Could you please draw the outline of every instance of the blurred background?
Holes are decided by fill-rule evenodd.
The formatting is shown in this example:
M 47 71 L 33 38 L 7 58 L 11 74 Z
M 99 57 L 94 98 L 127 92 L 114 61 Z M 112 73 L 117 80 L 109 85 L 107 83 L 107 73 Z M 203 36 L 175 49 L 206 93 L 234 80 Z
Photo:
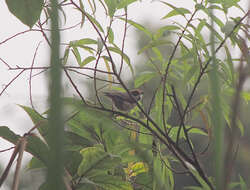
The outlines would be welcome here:
M 1 1 L 0 6 L 0 24 L 1 28 L 0 33 L 0 57 L 3 61 L 0 60 L 0 90 L 2 90 L 20 71 L 11 70 L 2 62 L 4 61 L 14 67 L 17 65 L 21 67 L 30 67 L 34 56 L 35 50 L 41 41 L 35 60 L 35 66 L 45 66 L 49 64 L 49 47 L 40 32 L 30 32 L 24 33 L 4 43 L 1 42 L 18 33 L 29 29 L 10 13 L 6 5 L 5 1 Z M 30 106 L 29 85 L 29 72 L 25 72 L 14 81 L 0 97 L 0 126 L 7 126 L 18 134 L 22 135 L 30 129 L 33 125 L 27 114 L 17 104 Z M 170 9 L 157 1 L 142 1 L 131 4 L 128 8 L 128 17 L 141 24 L 153 31 L 165 25 L 171 24 L 175 21 L 179 22 L 186 21 L 179 17 L 172 17 L 177 20 L 170 19 L 160 20 Z M 245 136 L 241 139 L 239 151 L 237 155 L 236 162 L 237 169 L 248 183 L 250 185 L 250 122 L 249 118 L 250 110 L 250 106 L 243 103 L 241 111 L 241 119 L 245 128 Z M 146 54 L 137 54 L 138 50 L 144 46 L 147 42 L 147 37 L 133 28 L 129 26 L 125 44 L 125 53 L 129 56 L 137 74 L 141 72 L 151 70 L 146 64 L 148 60 Z M 32 100 L 35 107 L 40 113 L 44 112 L 47 108 L 47 73 L 43 73 L 32 77 Z M 88 37 L 96 38 L 95 33 L 89 29 L 89 24 L 85 23 L 83 28 L 78 27 L 68 30 L 61 31 L 61 41 L 66 44 L 70 41 Z M 37 189 L 43 180 L 44 176 L 44 171 L 26 171 L 24 163 L 21 189 Z M 92 80 L 83 77 L 73 76 L 79 85 L 82 93 L 90 98 L 93 98 L 93 89 Z M 75 25 L 80 21 L 81 15 L 76 11 L 71 8 L 65 8 L 67 18 L 66 23 L 62 20 L 61 28 L 66 28 Z M 142 87 L 146 93 L 143 102 L 146 108 L 155 86 L 154 83 L 159 79 L 155 79 Z M 168 3 L 173 4 L 177 7 L 184 7 L 190 10 L 194 10 L 194 4 L 192 0 L 169 0 Z M 115 37 L 115 42 L 120 46 L 123 33 L 118 31 L 124 26 L 121 21 L 113 24 Z M 1 174 L 9 160 L 13 150 L 0 153 L 0 172 Z M 210 160 L 209 151 L 200 158 L 204 167 L 208 170 L 213 168 Z M 133 88 L 133 78 L 129 74 L 129 68 L 125 67 L 123 71 L 126 75 L 121 76 L 126 80 L 129 87 Z M 180 175 L 182 184 L 176 184 L 176 189 L 181 189 L 182 186 L 189 185 L 193 183 L 190 178 Z M 103 23 L 107 23 L 107 19 L 102 8 L 97 7 L 97 12 L 98 20 L 102 23 L 99 18 L 103 19 Z M 65 82 L 64 91 L 64 96 L 71 96 L 75 94 L 69 84 Z M 205 147 L 208 141 L 208 139 L 194 138 L 201 146 L 196 148 L 201 150 Z M 0 150 L 14 146 L 0 138 Z M 162 46 L 161 50 L 167 58 L 172 50 L 170 46 Z M 206 92 L 208 86 L 205 81 L 202 88 L 196 94 L 197 98 Z M 12 181 L 12 174 L 10 174 L 7 181 L 4 185 L 3 190 L 8 190 Z M 244 15 L 236 9 L 229 9 L 229 14 L 241 16 Z M 240 4 L 246 11 L 248 0 L 241 0 Z M 175 41 L 177 38 L 166 33 L 164 38 L 170 40 Z M 240 56 L 238 49 L 232 49 L 235 58 Z M 175 117 L 174 112 L 169 120 L 170 124 L 174 124 Z M 202 122 L 198 119 L 191 124 L 200 126 Z M 68 60 L 71 65 L 76 61 L 71 55 Z M 27 152 L 25 155 L 25 162 L 29 162 L 30 156 Z M 249 89 L 249 81 L 244 88 Z M 66 46 L 62 46 L 62 52 L 63 52 Z M 37 73 L 37 71 L 33 71 L 33 75 Z M 227 97 L 229 102 L 231 97 Z M 238 179 L 236 174 L 234 177 Z M 189 94 L 187 89 L 186 93 Z

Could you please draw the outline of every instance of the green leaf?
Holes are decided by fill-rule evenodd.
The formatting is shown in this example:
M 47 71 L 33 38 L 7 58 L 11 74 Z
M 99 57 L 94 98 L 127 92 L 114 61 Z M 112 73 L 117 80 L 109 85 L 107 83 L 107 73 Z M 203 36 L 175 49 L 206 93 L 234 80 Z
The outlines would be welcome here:
M 243 99 L 247 102 L 249 102 L 250 100 L 250 92 L 241 92 L 241 95 Z
M 114 35 L 113 31 L 111 27 L 107 27 L 108 35 L 109 44 L 110 42 L 112 44 L 114 41 Z
M 193 174 L 202 187 L 203 190 L 209 190 L 211 189 L 201 176 L 200 176 L 198 172 L 190 163 L 186 162 L 186 165 L 191 173 Z
M 143 188 L 143 190 L 152 190 L 153 188 L 152 183 L 153 185 L 153 177 L 151 172 L 147 172 L 149 173 L 141 173 L 136 176 L 135 181 L 136 179 L 135 183 L 138 184 L 140 184 Z
M 84 59 L 80 65 L 82 67 L 91 62 L 95 60 L 96 60 L 96 58 L 92 56 L 89 56 L 85 59 Z
M 110 17 L 113 17 L 117 7 L 117 0 L 104 0 L 104 1 L 108 8 L 108 12 Z
M 66 138 L 68 149 L 69 150 L 79 151 L 84 147 L 93 146 L 93 142 L 92 142 L 85 138 L 74 133 L 69 131 L 65 131 L 65 137 L 68 137 Z M 81 147 L 80 149 L 78 148 Z
M 163 19 L 171 17 L 177 15 L 181 15 L 185 17 L 185 14 L 191 14 L 189 10 L 184 8 L 178 8 L 169 3 L 163 1 L 159 1 L 162 3 L 172 8 L 173 10 L 167 14 L 167 15 L 162 18 Z
M 104 46 L 104 44 L 101 38 L 98 38 L 97 43 L 97 53 L 101 52 Z
M 109 58 L 105 57 L 107 56 L 102 56 L 103 61 L 104 60 L 106 68 L 109 73 L 107 74 L 108 76 L 108 80 L 111 82 L 112 82 L 112 74 L 111 76 L 112 71 L 111 66 L 110 68 L 109 61 L 110 61 Z M 112 83 L 110 83 L 110 87 L 112 84 Z
M 35 157 L 32 157 L 30 161 L 29 161 L 27 165 L 27 169 L 37 169 L 44 168 L 45 167 L 44 163 L 40 161 L 40 160 Z
M 200 22 L 199 23 L 195 30 L 196 33 L 200 33 L 203 28 L 207 22 L 206 23 L 206 19 L 199 19 Z
M 156 73 L 147 71 L 145 72 L 143 72 L 139 74 L 139 75 L 135 80 L 135 88 L 137 88 L 145 83 L 149 81 L 154 77 L 156 76 Z
M 31 28 L 37 21 L 40 17 L 41 12 L 44 4 L 43 0 L 6 0 L 6 5 L 7 3 L 8 8 L 12 14 L 16 16 L 20 21 Z
M 74 55 L 79 66 L 83 63 L 81 63 L 81 58 L 80 54 L 78 50 L 75 46 L 73 46 L 73 50 L 72 51 Z
M 117 47 L 108 47 L 109 50 L 113 52 L 118 54 L 123 57 L 123 58 L 129 67 L 133 75 L 134 75 L 134 71 L 132 66 L 130 62 L 130 58 L 123 52 Z
M 78 175 L 81 176 L 87 176 L 89 172 L 90 172 L 93 170 L 99 170 L 104 171 L 115 167 L 121 162 L 121 158 L 113 155 L 108 154 L 108 153 L 103 151 L 100 147 L 89 147 L 82 149 L 80 152 L 83 158 L 81 163 L 78 169 Z
M 221 42 L 223 39 L 223 38 L 213 27 L 212 28 L 210 24 L 206 23 L 207 28 L 212 31 L 212 29 L 214 34 Z
M 127 20 L 127 22 L 139 30 L 143 32 L 149 37 L 152 39 L 153 37 L 152 33 L 150 31 L 140 24 L 135 22 L 131 20 Z M 125 19 L 121 18 L 120 17 L 121 20 L 126 21 Z
M 188 186 L 183 189 L 187 190 L 203 190 L 203 188 L 198 186 Z
M 34 125 L 38 125 L 38 127 L 37 128 L 41 136 L 42 135 L 46 140 L 47 142 L 48 128 L 48 120 L 45 118 L 32 108 L 25 106 L 19 105 L 29 116 L 31 119 Z
M 80 14 L 82 15 L 81 20 L 81 26 L 80 27 L 82 28 L 85 21 L 85 15 L 84 14 Z M 83 0 L 79 0 L 80 6 L 80 10 L 81 8 L 82 12 L 85 12 L 84 7 L 82 1 Z
M 247 190 L 248 189 L 246 183 L 242 177 L 240 176 L 239 175 L 240 180 L 240 184 L 241 188 L 239 189 L 243 190 Z
M 197 128 L 193 128 L 186 126 L 186 127 L 189 131 L 190 135 L 192 133 L 193 134 L 197 134 L 207 136 L 207 132 L 206 134 L 202 129 Z
M 1 137 L 6 140 L 14 144 L 16 144 L 18 140 L 21 136 L 16 134 L 7 127 L 5 126 L 0 126 L 0 137 Z
M 156 115 L 156 121 L 160 127 L 161 125 L 162 127 L 162 110 L 163 94 L 163 90 L 162 85 L 161 85 L 156 94 L 155 99 L 155 107 L 154 107 Z
M 93 48 L 88 46 L 80 45 L 79 48 L 83 49 L 92 54 L 95 54 L 93 53 L 97 51 Z
M 204 9 L 200 9 L 207 14 L 210 18 L 212 18 L 213 21 L 221 28 L 225 27 L 224 26 L 224 23 L 216 16 L 213 14 L 212 16 L 211 13 L 208 8 L 202 8 Z
M 181 15 L 185 17 L 185 14 L 190 14 L 190 11 L 188 9 L 182 8 L 177 8 L 171 11 L 161 19 L 164 19 L 169 18 L 174 16 Z
M 29 135 L 28 140 L 27 151 L 40 160 L 46 165 L 48 165 L 49 157 L 48 159 L 49 151 L 48 146 L 38 137 L 34 135 L 30 136 Z
M 190 80 L 191 78 L 195 76 L 195 73 L 199 70 L 199 66 L 198 65 L 194 65 L 187 71 L 189 72 L 185 73 L 183 81 L 184 81 L 184 84 L 187 84 Z
M 97 41 L 90 38 L 84 38 L 79 40 L 73 41 L 71 41 L 70 44 L 72 46 L 79 46 L 89 44 L 97 44 Z
M 30 153 L 37 158 L 47 165 L 48 161 L 48 150 L 49 152 L 47 145 L 38 137 L 34 135 L 31 135 L 27 137 L 27 144 L 26 151 Z M 16 144 L 19 139 L 22 136 L 17 135 L 7 127 L 5 126 L 1 126 L 0 129 L 0 137 L 1 137 L 10 142 L 14 144 Z
M 230 72 L 230 76 L 228 76 L 232 82 L 232 84 L 235 84 L 235 74 L 233 62 L 231 55 L 231 53 L 227 46 L 225 44 L 224 48 L 227 56 L 226 58 L 226 62 L 229 68 Z
M 154 179 L 153 177 L 154 182 L 153 182 L 156 187 L 156 189 L 173 189 L 172 178 L 173 173 L 172 175 L 171 169 L 170 171 L 164 164 L 165 163 L 169 165 L 167 166 L 170 166 L 166 157 L 165 157 L 164 162 L 163 164 L 163 159 L 158 156 L 153 161 L 153 169 Z
M 134 2 L 138 0 L 120 0 L 118 5 L 117 8 L 120 9 L 127 7 L 128 5 L 133 3 Z
M 233 30 L 235 26 L 235 22 L 233 21 L 227 21 L 225 25 L 221 28 L 221 30 L 225 35 L 229 35 Z
M 157 58 L 162 64 L 164 61 L 164 59 L 160 50 L 156 47 L 152 47 L 152 50 L 157 57 Z
M 77 110 L 73 117 L 69 120 L 67 122 L 68 125 L 70 130 L 75 134 L 94 144 L 95 143 L 96 143 L 100 144 L 99 140 L 103 138 L 104 144 L 108 151 L 113 145 L 119 141 L 120 132 L 116 125 L 112 119 L 109 113 L 91 108 L 83 104 L 78 101 L 71 98 L 65 98 L 64 100 L 66 105 L 72 105 L 74 110 Z
M 143 47 L 138 51 L 138 54 L 140 54 L 145 51 L 151 48 L 154 49 L 152 48 L 156 47 L 168 44 L 173 44 L 173 42 L 166 40 L 156 40 L 158 41 L 154 41 L 149 43 Z
M 104 33 L 104 31 L 101 25 L 96 19 L 86 12 L 85 11 L 86 16 L 90 21 L 91 22 L 103 33 Z
M 133 189 L 130 183 L 126 181 L 123 181 L 121 177 L 114 176 L 105 174 L 100 174 L 102 175 L 97 175 L 93 177 L 86 179 L 88 178 L 84 178 L 83 181 L 83 183 L 90 185 L 94 187 L 93 189 L 100 189 L 100 188 L 104 190 L 133 190 Z M 85 185 L 81 187 L 81 190 L 86 189 L 87 189 Z
M 162 27 L 155 32 L 157 33 L 153 36 L 157 39 L 163 36 L 163 37 L 167 35 L 168 32 L 176 30 L 180 30 L 180 27 L 179 27 L 175 25 L 169 25 Z
M 69 51 L 70 49 L 68 45 L 67 48 L 65 50 L 63 59 L 62 64 L 65 65 L 66 65 L 68 59 L 69 53 Z

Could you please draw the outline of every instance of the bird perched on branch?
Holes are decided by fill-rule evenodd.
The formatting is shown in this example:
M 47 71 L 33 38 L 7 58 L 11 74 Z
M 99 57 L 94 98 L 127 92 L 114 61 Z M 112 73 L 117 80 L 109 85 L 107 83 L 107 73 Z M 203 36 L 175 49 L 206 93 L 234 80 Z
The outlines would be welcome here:
M 130 93 L 134 98 L 134 99 L 130 97 L 128 93 L 126 92 L 104 92 L 104 95 L 108 97 L 112 100 L 113 103 L 116 108 L 122 111 L 126 111 L 126 112 L 131 110 L 131 109 L 135 107 L 136 103 L 142 99 L 143 91 L 139 89 L 133 89 L 129 91 L 131 92 Z

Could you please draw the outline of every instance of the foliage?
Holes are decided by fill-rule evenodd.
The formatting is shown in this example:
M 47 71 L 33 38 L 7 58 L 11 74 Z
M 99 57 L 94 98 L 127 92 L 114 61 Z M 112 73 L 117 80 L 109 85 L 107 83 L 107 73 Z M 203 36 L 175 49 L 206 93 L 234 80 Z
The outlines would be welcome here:
M 128 11 L 129 7 L 141 2 L 134 0 L 102 0 L 80 1 L 66 0 L 58 3 L 58 8 L 67 20 L 66 7 L 73 6 L 74 10 L 81 14 L 80 23 L 81 27 L 85 27 L 87 21 L 96 32 L 96 38 L 89 37 L 87 32 L 83 38 L 68 42 L 61 60 L 60 68 L 76 94 L 78 98 L 68 97 L 60 98 L 58 111 L 53 106 L 43 114 L 37 112 L 34 108 L 31 100 L 31 107 L 21 106 L 31 119 L 35 126 L 22 137 L 18 135 L 5 126 L 0 126 L 0 136 L 16 146 L 14 156 L 21 155 L 23 151 L 28 151 L 33 156 L 28 165 L 29 170 L 43 168 L 50 170 L 57 170 L 50 162 L 49 152 L 57 141 L 53 141 L 55 136 L 50 137 L 55 118 L 48 113 L 64 112 L 64 123 L 56 124 L 59 130 L 64 130 L 62 135 L 58 130 L 58 136 L 65 138 L 63 146 L 64 185 L 65 189 L 90 190 L 94 189 L 107 190 L 124 190 L 175 189 L 180 182 L 175 174 L 187 174 L 194 181 L 189 185 L 185 185 L 184 189 L 238 189 L 247 189 L 247 185 L 240 173 L 235 175 L 240 179 L 236 182 L 232 180 L 234 159 L 237 149 L 238 138 L 245 135 L 244 126 L 239 116 L 240 105 L 241 101 L 249 102 L 250 93 L 244 90 L 243 86 L 249 74 L 250 65 L 249 60 L 248 34 L 249 26 L 243 23 L 249 18 L 250 12 L 245 13 L 238 1 L 194 1 L 195 5 L 192 11 L 182 7 L 177 7 L 164 1 L 156 2 L 171 9 L 161 19 L 174 19 L 181 16 L 187 23 L 173 21 L 152 31 L 142 24 L 128 18 Z M 126 74 L 125 66 L 134 78 L 132 87 L 144 89 L 145 98 L 143 103 L 137 102 L 137 106 L 129 112 L 122 112 L 108 106 L 100 92 L 99 87 L 122 91 L 131 96 L 128 86 L 120 75 Z M 28 12 L 24 14 L 23 9 L 17 10 L 18 6 L 23 7 L 25 2 L 21 1 L 6 0 L 9 9 L 18 19 L 31 28 L 39 26 L 47 43 L 51 46 L 51 42 L 41 27 L 41 23 L 46 24 L 52 17 L 51 3 L 38 1 L 28 4 Z M 137 74 L 130 57 L 126 52 L 125 44 L 128 25 L 139 31 L 144 38 L 144 44 L 137 53 L 148 58 L 146 65 L 148 69 Z M 210 154 L 210 162 L 214 162 L 215 169 L 211 175 L 203 165 L 203 161 L 198 150 L 201 143 L 197 143 L 196 138 L 207 139 L 212 146 Z M 85 97 L 81 92 L 71 73 L 81 74 L 93 80 L 94 97 Z M 243 12 L 243 17 L 228 17 L 228 9 L 235 7 Z M 105 25 L 97 13 L 97 6 L 101 6 L 107 18 L 109 24 Z M 54 179 L 46 179 L 40 186 L 40 190 L 49 188 L 49 181 Z M 116 31 L 114 25 L 116 21 L 123 24 L 123 30 Z M 241 52 L 240 57 L 233 57 L 233 48 L 238 48 Z M 34 67 L 28 68 L 12 68 L 7 64 L 8 68 L 24 71 L 36 69 Z M 0 180 L 0 186 L 4 181 L 8 172 L 8 166 Z M 116 37 L 120 31 L 124 34 L 120 42 Z M 43 70 L 54 69 L 53 66 L 37 68 Z M 227 21 L 222 20 L 215 12 L 223 15 Z M 171 48 L 171 53 L 167 55 L 165 47 Z M 71 54 L 74 58 L 74 66 L 69 59 Z M 52 77 L 50 82 L 54 83 L 53 76 L 60 75 L 56 72 Z M 87 70 L 91 70 L 91 74 L 83 72 Z M 202 19 L 199 14 L 207 15 Z M 52 86 L 51 91 L 58 92 Z M 209 151 L 206 147 L 202 153 Z M 21 148 L 24 142 L 28 144 Z M 121 62 L 116 62 L 118 57 Z M 230 101 L 232 106 L 227 106 Z M 230 135 L 227 139 L 226 132 Z M 206 33 L 210 33 L 209 39 Z M 38 132 L 34 133 L 35 128 Z

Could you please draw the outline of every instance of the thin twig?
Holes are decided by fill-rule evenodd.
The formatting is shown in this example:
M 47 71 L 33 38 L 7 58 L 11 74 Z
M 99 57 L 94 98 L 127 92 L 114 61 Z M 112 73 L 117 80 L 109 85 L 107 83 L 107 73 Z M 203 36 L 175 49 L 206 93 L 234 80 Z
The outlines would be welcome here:
M 32 69 L 30 71 L 29 80 L 29 96 L 31 105 L 34 110 L 35 110 L 32 99 L 32 78 L 31 80 L 32 76 Z M 39 42 L 37 47 L 36 48 L 33 58 L 32 62 L 31 67 L 32 68 L 34 67 L 35 59 L 35 58 L 37 54 L 38 49 L 41 43 L 42 42 Z
M 0 57 L 0 59 L 8 68 L 9 69 L 12 67 Z
M 75 72 L 76 73 L 87 77 L 91 79 L 95 78 L 94 77 L 90 75 L 83 73 L 80 72 L 76 70 L 72 69 L 66 69 L 69 71 Z M 98 80 L 104 82 L 115 84 L 121 84 L 118 82 L 112 81 L 104 79 L 98 78 L 96 76 L 96 80 Z
M 27 143 L 27 137 L 24 136 L 19 139 L 20 143 L 19 153 L 17 161 L 16 168 L 14 175 L 13 183 L 12 188 L 12 190 L 18 190 L 18 188 L 20 180 L 20 171 L 22 162 L 23 154 L 25 150 Z
M 51 43 L 48 38 L 42 27 L 42 25 L 40 21 L 38 21 L 38 25 L 40 29 L 40 31 L 45 39 L 49 46 L 51 47 Z
M 20 147 L 20 143 L 17 142 L 17 143 L 13 152 L 7 166 L 4 171 L 1 177 L 0 178 L 0 188 L 7 177 L 11 167 L 19 151 Z
M 0 45 L 1 45 L 14 38 L 20 35 L 25 33 L 34 31 L 38 32 L 42 32 L 40 30 L 36 29 L 30 29 L 28 30 L 27 30 L 17 33 L 14 35 L 6 39 L 1 42 L 0 41 Z
M 81 99 L 83 103 L 84 102 L 86 105 L 86 102 L 83 96 L 82 95 L 73 81 L 68 72 L 67 69 L 64 68 L 64 71 L 70 82 L 74 88 Z
M 10 82 L 6 85 L 5 86 L 1 92 L 0 93 L 0 97 L 6 89 L 20 76 L 25 70 L 26 69 L 22 69 L 22 71 L 17 74 Z

